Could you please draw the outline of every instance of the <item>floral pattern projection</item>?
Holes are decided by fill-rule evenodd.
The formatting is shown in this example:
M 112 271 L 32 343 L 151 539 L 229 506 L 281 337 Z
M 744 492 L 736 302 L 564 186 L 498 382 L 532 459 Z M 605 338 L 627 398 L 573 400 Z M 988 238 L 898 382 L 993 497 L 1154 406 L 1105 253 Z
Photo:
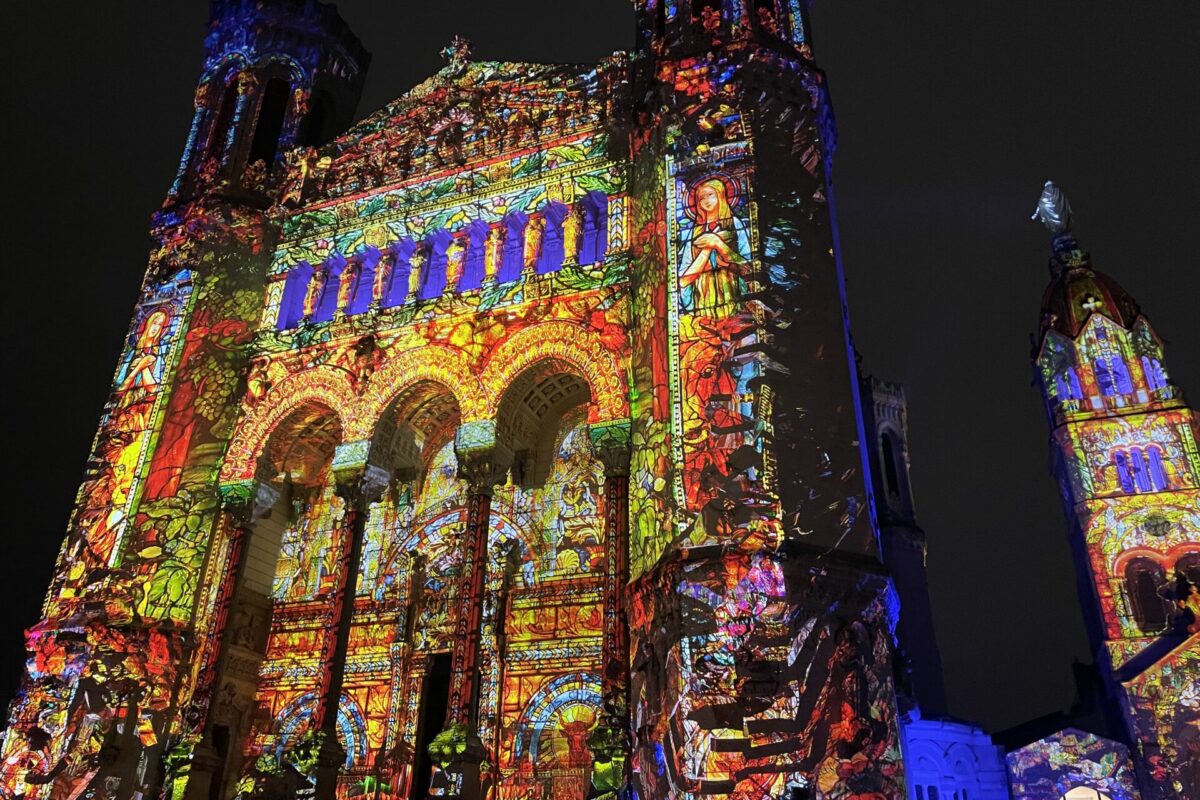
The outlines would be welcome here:
M 1120 743 L 1070 728 L 1009 753 L 1007 759 L 1010 784 L 1014 796 L 1031 800 L 1059 800 L 1075 789 L 1086 789 L 1113 800 L 1136 800 L 1141 796 L 1137 790 L 1134 767 L 1127 748 Z

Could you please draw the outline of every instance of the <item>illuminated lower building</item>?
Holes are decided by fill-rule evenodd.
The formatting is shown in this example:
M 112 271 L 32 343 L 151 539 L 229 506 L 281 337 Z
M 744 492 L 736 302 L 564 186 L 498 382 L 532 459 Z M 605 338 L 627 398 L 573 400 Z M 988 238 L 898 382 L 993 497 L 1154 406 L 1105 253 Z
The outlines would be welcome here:
M 29 664 L 0 753 L 3 794 L 23 798 L 444 797 L 610 798 L 632 786 L 640 798 L 894 798 L 904 794 L 892 666 L 893 602 L 875 526 L 831 205 L 832 118 L 824 78 L 808 50 L 805 4 L 796 0 L 636 1 L 638 49 L 586 66 L 472 61 L 464 41 L 447 47 L 445 68 L 382 109 L 351 125 L 369 55 L 331 7 L 311 0 L 215 0 L 190 132 L 175 185 L 152 223 L 153 253 L 41 620 L 28 633 Z
M 1200 460 L 1197 417 L 1166 373 L 1162 342 L 1131 296 L 1109 277 L 1093 269 L 1089 257 L 1070 232 L 1070 209 L 1058 188 L 1048 183 L 1038 213 L 1053 235 L 1052 279 L 1044 297 L 1035 363 L 1051 430 L 1051 465 L 1066 507 L 1081 599 L 1097 663 L 1106 679 L 1116 736 L 1130 747 L 1144 799 L 1200 797 L 1200 550 Z M 1079 744 L 1078 730 L 1069 739 Z

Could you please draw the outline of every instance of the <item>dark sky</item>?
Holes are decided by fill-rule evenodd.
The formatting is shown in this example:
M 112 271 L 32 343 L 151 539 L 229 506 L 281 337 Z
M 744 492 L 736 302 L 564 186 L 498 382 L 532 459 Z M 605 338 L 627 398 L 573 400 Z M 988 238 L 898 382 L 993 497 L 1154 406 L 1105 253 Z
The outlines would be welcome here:
M 1047 467 L 1046 431 L 1027 356 L 1047 273 L 1047 238 L 1028 217 L 1047 177 L 1064 186 L 1075 209 L 1077 234 L 1097 264 L 1134 293 L 1169 346 L 1166 363 L 1175 381 L 1200 398 L 1200 262 L 1192 252 L 1199 218 L 1200 63 L 1194 50 L 1200 7 L 1194 0 L 1124 3 L 1089 0 L 977 0 L 973 2 L 817 0 L 813 13 L 815 55 L 829 76 L 840 130 L 835 179 L 854 333 L 868 371 L 907 384 L 917 510 L 930 542 L 930 583 L 953 712 L 998 729 L 1070 704 L 1072 658 L 1090 660 L 1074 592 L 1062 513 Z M 146 263 L 148 219 L 171 181 L 186 136 L 208 12 L 203 1 L 43 2 L 6 7 L 4 145 L 7 375 L 5 432 L 10 461 L 4 554 L 0 561 L 0 702 L 7 702 L 19 679 L 22 628 L 35 622 Z M 477 58 L 583 62 L 632 45 L 632 14 L 625 2 L 392 3 L 346 0 L 337 5 L 374 55 L 359 116 L 374 110 L 441 66 L 436 53 L 456 32 L 474 41 Z

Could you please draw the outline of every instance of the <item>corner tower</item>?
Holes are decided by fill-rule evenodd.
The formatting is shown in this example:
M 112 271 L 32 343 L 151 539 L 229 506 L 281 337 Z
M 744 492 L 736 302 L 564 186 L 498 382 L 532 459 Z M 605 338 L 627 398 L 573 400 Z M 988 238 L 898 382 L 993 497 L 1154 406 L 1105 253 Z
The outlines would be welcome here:
M 644 797 L 706 796 L 748 798 L 795 796 L 903 795 L 892 670 L 891 589 L 881 558 L 869 497 L 863 431 L 837 247 L 830 172 L 835 132 L 825 77 L 811 57 L 802 2 L 638 0 L 640 51 L 633 64 L 631 178 L 635 292 L 630 561 L 631 694 L 634 774 Z
M 165 204 L 170 206 L 214 190 L 245 201 L 264 201 L 275 193 L 285 174 L 288 158 L 302 158 L 309 149 L 323 144 L 350 124 L 358 103 L 370 55 L 331 5 L 312 0 L 273 0 L 265 3 L 248 0 L 213 0 L 202 73 L 194 96 L 195 111 L 179 169 Z
M 1198 710 L 1185 700 L 1200 691 L 1200 628 L 1197 624 L 1200 590 L 1200 465 L 1197 416 L 1167 374 L 1161 340 L 1132 297 L 1113 279 L 1095 270 L 1070 230 L 1071 210 L 1060 190 L 1048 181 L 1036 213 L 1052 234 L 1051 281 L 1044 296 L 1034 361 L 1051 433 L 1051 470 L 1058 482 L 1068 518 L 1080 597 L 1096 659 L 1107 676 L 1111 697 L 1122 707 L 1126 732 L 1136 749 L 1145 798 L 1197 797 Z

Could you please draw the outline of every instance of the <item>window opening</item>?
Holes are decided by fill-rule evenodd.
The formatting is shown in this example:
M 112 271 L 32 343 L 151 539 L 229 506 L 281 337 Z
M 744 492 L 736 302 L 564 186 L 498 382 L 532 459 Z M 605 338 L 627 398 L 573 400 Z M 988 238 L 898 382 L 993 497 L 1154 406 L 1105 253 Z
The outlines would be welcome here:
M 1165 627 L 1167 618 L 1167 610 L 1159 591 L 1165 583 L 1165 576 L 1162 566 L 1156 562 L 1146 558 L 1136 558 L 1130 562 L 1125 571 L 1127 591 L 1135 620 L 1139 628 L 1145 633 L 1157 633 Z
M 497 281 L 501 283 L 512 281 L 518 279 L 523 268 L 524 248 L 524 230 L 529 218 L 519 211 L 506 216 L 503 224 L 505 233 L 500 266 L 497 276 Z
M 321 91 L 316 93 L 311 102 L 311 108 L 302 125 L 296 142 L 300 145 L 318 147 L 326 143 L 329 139 L 329 129 L 332 117 L 332 104 L 328 92 Z
M 277 325 L 280 330 L 288 329 L 298 326 L 305 313 L 305 305 L 309 290 L 309 285 L 313 279 L 314 269 L 308 262 L 300 262 L 291 269 L 286 276 Z
M 1146 452 L 1148 457 L 1150 478 L 1154 489 L 1157 491 L 1166 491 L 1168 488 L 1168 483 L 1162 458 L 1161 452 L 1158 447 L 1147 448 Z
M 1114 454 L 1114 462 L 1117 472 L 1119 483 L 1123 492 L 1127 494 L 1131 494 L 1135 492 L 1134 484 L 1127 457 L 1125 453 L 1117 450 Z
M 208 144 L 207 157 L 220 160 L 224 154 L 227 140 L 235 112 L 238 96 L 236 76 L 225 86 L 223 95 L 216 119 L 214 123 Z
M 1130 459 L 1134 480 L 1139 491 L 1144 492 L 1148 492 L 1152 489 L 1147 461 L 1145 455 L 1141 449 L 1134 447 L 1130 452 Z
M 289 83 L 281 79 L 275 78 L 268 82 L 262 98 L 254 135 L 249 154 L 248 163 L 252 164 L 260 160 L 264 161 L 269 171 L 273 165 L 277 153 L 290 93 Z
M 900 495 L 899 475 L 896 460 L 895 449 L 890 435 L 884 434 L 882 438 L 882 452 L 884 464 L 885 478 L 889 495 Z

